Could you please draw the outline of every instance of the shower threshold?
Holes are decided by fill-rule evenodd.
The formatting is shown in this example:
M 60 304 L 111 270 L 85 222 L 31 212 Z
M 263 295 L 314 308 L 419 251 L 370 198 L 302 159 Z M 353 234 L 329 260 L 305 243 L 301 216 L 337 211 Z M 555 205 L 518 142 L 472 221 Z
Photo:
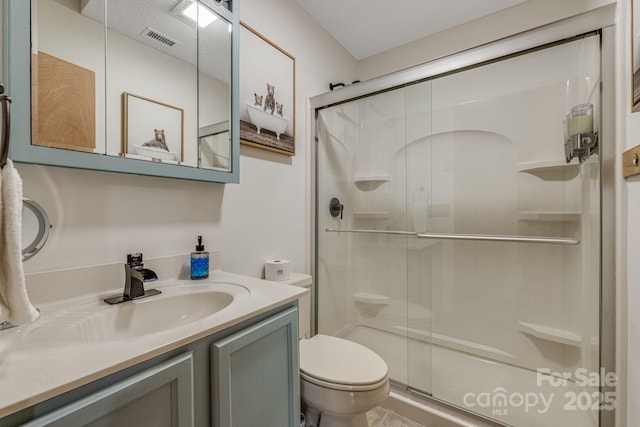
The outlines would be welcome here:
M 392 381 L 391 389 L 389 398 L 381 405 L 382 407 L 407 417 L 423 425 L 436 425 L 440 427 L 505 427 L 506 425 L 441 401 L 429 395 L 416 390 L 411 389 L 402 384 Z

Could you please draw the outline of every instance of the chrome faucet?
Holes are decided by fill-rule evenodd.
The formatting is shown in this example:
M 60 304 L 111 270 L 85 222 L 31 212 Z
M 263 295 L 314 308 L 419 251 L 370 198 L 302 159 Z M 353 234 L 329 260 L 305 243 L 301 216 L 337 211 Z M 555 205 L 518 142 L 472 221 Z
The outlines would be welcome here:
M 109 304 L 118 304 L 124 302 L 156 295 L 161 293 L 161 291 L 154 289 L 145 290 L 144 285 L 145 280 L 150 281 L 157 280 L 157 275 L 151 270 L 144 268 L 142 262 L 142 254 L 128 254 L 128 262 L 124 264 L 125 276 L 124 292 L 120 295 L 116 295 L 103 300 Z

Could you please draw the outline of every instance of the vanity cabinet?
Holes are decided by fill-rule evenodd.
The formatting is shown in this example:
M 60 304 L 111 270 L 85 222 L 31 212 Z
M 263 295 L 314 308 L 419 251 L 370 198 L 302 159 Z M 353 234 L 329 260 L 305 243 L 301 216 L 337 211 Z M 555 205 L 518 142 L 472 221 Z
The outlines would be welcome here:
M 138 364 L 1 419 L 0 427 L 28 426 L 93 427 L 118 427 L 122 426 L 153 427 L 255 426 L 270 427 L 299 426 L 299 411 L 298 313 L 297 302 L 293 302 Z
M 29 427 L 44 426 L 58 427 L 79 426 L 119 426 L 134 425 L 138 427 L 188 427 L 194 425 L 193 388 L 193 355 L 191 351 L 162 363 L 119 382 L 41 417 L 24 424 Z
M 245 427 L 250 426 L 273 427 L 299 427 L 299 419 L 294 415 L 299 413 L 298 324 L 297 309 L 292 308 L 221 340 L 214 342 L 211 347 L 212 363 L 212 389 L 213 427 Z

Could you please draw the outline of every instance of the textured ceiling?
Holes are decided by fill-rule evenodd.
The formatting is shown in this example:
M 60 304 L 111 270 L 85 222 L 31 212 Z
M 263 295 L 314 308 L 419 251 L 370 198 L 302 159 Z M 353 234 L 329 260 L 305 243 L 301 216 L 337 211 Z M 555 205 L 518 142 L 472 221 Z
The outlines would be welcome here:
M 527 0 L 293 0 L 300 6 L 347 50 L 359 60 L 402 45 L 429 35 L 521 3 Z M 171 14 L 171 10 L 180 0 L 109 0 L 107 15 L 109 28 L 130 38 L 194 65 L 197 63 L 197 50 L 200 50 L 200 70 L 227 83 L 230 67 L 229 35 L 226 22 L 219 20 L 200 30 L 200 46 L 196 42 L 196 27 L 188 24 Z M 81 14 L 104 23 L 105 0 L 80 0 Z M 177 43 L 173 47 L 169 47 L 141 34 L 149 27 Z
M 527 0 L 294 0 L 357 60 L 363 59 L 435 33 L 493 13 L 506 8 L 522 3 Z
M 107 4 L 107 22 L 110 29 L 141 43 L 192 64 L 198 64 L 199 69 L 207 74 L 228 84 L 230 75 L 230 35 L 226 21 L 219 19 L 204 28 L 199 28 L 199 42 L 196 38 L 196 26 L 188 23 L 171 14 L 171 10 L 178 4 L 180 0 L 109 0 Z M 105 8 L 105 0 L 82 0 L 81 14 L 97 21 L 104 22 Z M 164 36 L 177 42 L 173 48 L 141 34 L 149 27 Z M 200 57 L 198 62 L 198 51 L 200 51 Z

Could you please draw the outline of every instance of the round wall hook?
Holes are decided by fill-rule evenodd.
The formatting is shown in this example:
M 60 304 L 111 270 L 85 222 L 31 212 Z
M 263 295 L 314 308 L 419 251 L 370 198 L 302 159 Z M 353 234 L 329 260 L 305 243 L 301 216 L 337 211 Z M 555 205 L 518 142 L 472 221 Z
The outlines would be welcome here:
M 23 244 L 22 253 L 22 260 L 25 261 L 29 259 L 39 252 L 45 244 L 49 236 L 50 229 L 52 228 L 49 218 L 43 207 L 33 200 L 23 197 L 22 222 L 22 240 Z

